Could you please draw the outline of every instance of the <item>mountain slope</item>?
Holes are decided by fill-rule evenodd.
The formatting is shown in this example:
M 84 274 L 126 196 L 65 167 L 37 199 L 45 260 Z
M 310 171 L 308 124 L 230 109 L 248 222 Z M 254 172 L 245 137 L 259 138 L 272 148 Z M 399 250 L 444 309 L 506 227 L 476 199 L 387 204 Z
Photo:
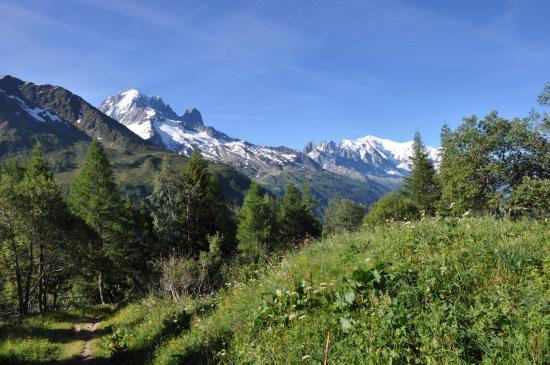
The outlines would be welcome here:
M 186 157 L 173 154 L 164 150 L 150 141 L 146 141 L 124 126 L 97 109 L 80 97 L 61 87 L 49 85 L 40 85 L 23 81 L 11 76 L 2 76 L 0 80 L 0 161 L 9 158 L 23 156 L 39 141 L 52 162 L 57 176 L 64 186 L 68 185 L 75 171 L 84 161 L 88 144 L 93 138 L 101 141 L 110 157 L 121 186 L 130 196 L 142 196 L 150 190 L 152 179 L 164 157 L 171 156 L 176 168 L 182 168 L 186 161 Z M 248 178 L 228 166 L 212 164 L 210 168 L 218 177 L 226 195 L 233 200 L 240 201 L 250 182 Z
M 188 108 L 183 115 L 179 116 L 160 97 L 144 95 L 134 88 L 106 98 L 99 107 L 103 112 L 119 121 L 144 139 L 182 155 L 189 155 L 195 149 L 199 149 L 207 159 L 231 165 L 276 193 L 281 194 L 286 183 L 291 181 L 299 185 L 309 181 L 313 192 L 324 206 L 330 198 L 337 195 L 344 196 L 366 205 L 375 201 L 390 189 L 367 178 L 358 181 L 344 175 L 339 175 L 325 169 L 305 153 L 285 147 L 275 147 L 261 146 L 239 139 L 233 138 L 209 126 L 205 126 L 200 112 L 194 108 Z
M 141 137 L 167 149 L 183 155 L 190 155 L 193 150 L 198 148 L 207 159 L 231 164 L 250 176 L 259 178 L 274 172 L 281 171 L 288 167 L 296 167 L 320 170 L 317 164 L 302 153 L 285 147 L 271 147 L 259 146 L 236 138 L 232 138 L 210 126 L 205 126 L 200 112 L 194 108 L 188 108 L 184 114 L 179 117 L 160 97 L 144 95 L 133 89 L 109 97 L 100 105 L 99 109 L 124 125 Z

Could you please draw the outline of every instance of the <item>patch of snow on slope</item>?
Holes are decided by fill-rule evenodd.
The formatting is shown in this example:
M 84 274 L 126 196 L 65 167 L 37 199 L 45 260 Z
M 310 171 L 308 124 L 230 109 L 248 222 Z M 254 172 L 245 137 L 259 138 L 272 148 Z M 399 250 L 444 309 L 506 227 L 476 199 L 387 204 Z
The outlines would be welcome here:
M 11 95 L 6 95 L 8 98 L 16 100 L 25 111 L 32 117 L 36 120 L 43 123 L 46 121 L 45 117 L 52 121 L 57 122 L 62 122 L 62 120 L 59 116 L 44 109 L 37 107 L 31 107 L 27 105 L 25 101 L 15 96 Z M 5 94 L 4 90 L 0 90 L 1 92 Z

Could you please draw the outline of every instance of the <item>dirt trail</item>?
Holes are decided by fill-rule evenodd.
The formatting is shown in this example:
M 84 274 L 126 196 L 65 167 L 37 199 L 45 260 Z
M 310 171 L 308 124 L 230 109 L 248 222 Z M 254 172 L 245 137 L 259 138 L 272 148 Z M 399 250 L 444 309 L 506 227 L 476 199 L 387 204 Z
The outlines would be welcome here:
M 91 343 L 94 338 L 93 334 L 101 322 L 97 321 L 95 322 L 82 324 L 75 324 L 74 329 L 77 336 L 85 341 L 84 349 L 81 355 L 82 361 L 87 361 L 93 359 L 93 354 L 91 348 Z

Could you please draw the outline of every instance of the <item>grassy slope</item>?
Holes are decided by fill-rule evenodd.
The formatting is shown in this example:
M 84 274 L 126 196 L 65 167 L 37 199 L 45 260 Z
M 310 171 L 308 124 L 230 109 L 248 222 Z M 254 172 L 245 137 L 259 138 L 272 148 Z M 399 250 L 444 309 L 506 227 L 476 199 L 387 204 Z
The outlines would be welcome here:
M 401 224 L 332 237 L 291 255 L 255 280 L 245 284 L 237 283 L 216 298 L 217 307 L 211 314 L 193 319 L 189 330 L 157 344 L 153 360 L 155 364 L 200 363 L 318 363 L 322 360 L 327 333 L 331 333 L 330 364 L 371 363 L 474 363 L 544 364 L 550 362 L 550 228 L 546 223 L 496 221 L 488 218 L 444 221 L 427 221 L 412 225 Z M 124 320 L 115 316 L 111 325 L 123 325 Z M 144 305 L 134 305 L 132 310 L 139 311 Z
M 550 364 L 550 226 L 543 222 L 524 221 L 520 222 L 498 221 L 487 218 L 473 218 L 464 220 L 428 221 L 412 224 L 397 224 L 357 233 L 334 236 L 291 254 L 280 263 L 268 268 L 255 279 L 244 283 L 235 283 L 215 297 L 175 304 L 150 298 L 124 308 L 102 323 L 101 330 L 108 335 L 94 346 L 94 353 L 100 357 L 112 356 L 116 363 L 188 364 L 215 363 L 318 363 L 322 361 L 327 333 L 331 333 L 330 364 L 373 363 L 467 363 Z

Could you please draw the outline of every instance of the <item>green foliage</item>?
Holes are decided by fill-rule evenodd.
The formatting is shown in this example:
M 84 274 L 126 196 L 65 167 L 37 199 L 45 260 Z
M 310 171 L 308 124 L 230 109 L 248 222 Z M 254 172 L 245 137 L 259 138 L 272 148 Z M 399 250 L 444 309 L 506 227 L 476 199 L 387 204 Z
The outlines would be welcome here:
M 441 190 L 437 178 L 434 166 L 430 160 L 420 135 L 417 131 L 414 137 L 413 146 L 413 153 L 411 157 L 411 175 L 406 178 L 404 190 L 409 196 L 412 202 L 416 205 L 417 209 L 425 215 L 435 215 L 436 206 L 441 194 Z
M 115 182 L 109 160 L 100 142 L 94 141 L 90 144 L 86 161 L 75 178 L 71 187 L 68 201 L 72 212 L 83 220 L 97 235 L 97 239 L 90 241 L 85 256 L 89 259 L 85 262 L 83 274 L 88 276 L 90 280 L 97 281 L 100 302 L 104 304 L 107 300 L 115 301 L 125 297 L 133 284 L 136 256 L 138 252 L 127 227 L 128 221 L 131 221 L 131 213 L 129 208 L 125 207 Z
M 196 363 L 283 363 L 322 362 L 327 332 L 332 333 L 329 354 L 330 363 L 339 364 L 362 363 L 546 363 L 550 357 L 548 345 L 550 329 L 549 305 L 546 296 L 550 279 L 550 232 L 546 224 L 529 221 L 509 222 L 485 218 L 458 220 L 425 220 L 412 225 L 397 224 L 374 228 L 366 232 L 339 235 L 307 247 L 302 251 L 290 256 L 280 265 L 273 266 L 266 275 L 248 283 L 235 283 L 232 289 L 218 296 L 218 307 L 212 314 L 193 323 L 191 329 L 159 349 L 153 364 L 176 364 L 186 361 Z
M 473 213 L 491 213 L 499 216 L 510 213 L 505 210 L 510 206 L 510 199 L 514 191 L 522 182 L 524 177 L 543 178 L 550 177 L 550 141 L 542 134 L 540 125 L 528 119 L 523 120 L 517 119 L 508 120 L 500 117 L 494 111 L 481 120 L 474 117 L 464 119 L 463 123 L 453 132 L 446 128 L 442 136 L 442 149 L 440 169 L 442 193 L 441 211 L 455 215 L 459 215 L 469 211 Z
M 106 357 L 110 358 L 115 364 L 144 364 L 150 361 L 156 347 L 173 337 L 189 329 L 190 323 L 190 316 L 187 311 L 192 311 L 189 302 L 175 304 L 148 298 L 139 303 L 133 304 L 123 309 L 107 321 L 102 324 L 103 330 L 109 334 L 100 339 L 100 348 Z
M 410 221 L 418 218 L 419 214 L 417 206 L 404 194 L 400 192 L 393 192 L 385 195 L 372 205 L 364 219 L 364 223 L 368 226 L 373 226 L 390 222 L 403 221 Z
M 262 192 L 260 186 L 256 183 L 252 183 L 245 197 L 239 216 L 239 223 L 237 231 L 238 250 L 241 257 L 245 262 L 255 261 L 273 249 L 276 242 L 277 224 L 277 220 L 275 206 L 270 196 L 266 193 L 262 196 Z
M 330 234 L 356 230 L 362 223 L 365 213 L 365 208 L 362 206 L 344 198 L 337 199 L 333 199 L 325 210 L 323 220 L 323 234 Z
M 74 231 L 75 223 L 63 199 L 61 190 L 54 178 L 49 165 L 42 154 L 40 146 L 37 145 L 28 161 L 21 165 L 15 162 L 6 164 L 0 171 L 0 256 L 6 264 L 0 266 L 0 272 L 12 285 L 6 286 L 11 289 L 11 293 L 6 293 L 17 305 L 17 310 L 20 315 L 28 314 L 33 303 L 41 311 L 45 311 L 48 304 L 56 305 L 59 286 L 66 280 L 72 269 L 71 259 L 73 255 L 69 248 L 79 243 L 71 241 L 78 236 Z M 38 296 L 33 295 L 32 291 L 37 289 Z M 53 296 L 47 296 L 49 291 Z
M 522 183 L 514 190 L 512 198 L 512 214 L 515 216 L 526 216 L 534 218 L 546 218 L 550 217 L 550 179 L 532 179 L 528 177 L 525 177 Z
M 155 229 L 163 244 L 163 250 L 165 254 L 175 253 L 181 255 L 198 256 L 200 252 L 208 250 L 208 236 L 219 233 L 222 241 L 221 250 L 227 254 L 234 251 L 235 226 L 231 212 L 227 206 L 222 190 L 217 178 L 208 172 L 208 164 L 201 156 L 199 151 L 195 150 L 188 162 L 181 177 L 178 177 L 169 160 L 164 160 L 159 174 L 155 180 L 153 192 L 150 198 L 154 208 L 153 218 Z
M 159 238 L 162 251 L 166 253 L 174 250 L 175 246 L 182 243 L 185 239 L 182 218 L 181 192 L 183 191 L 183 182 L 178 176 L 169 158 L 163 159 L 159 173 L 155 176 L 153 184 L 153 190 L 149 198 L 149 200 L 154 208 L 152 214 L 154 227 L 155 231 Z
M 539 96 L 538 99 L 539 104 L 542 105 L 550 106 L 550 82 L 547 82 L 545 85 L 543 90 Z
M 284 196 L 281 203 L 280 210 L 281 241 L 286 245 L 296 243 L 309 236 L 314 237 L 319 236 L 321 229 L 320 224 L 315 215 L 314 208 L 311 203 L 311 198 L 307 195 L 302 194 L 294 184 L 289 183 L 286 187 Z

